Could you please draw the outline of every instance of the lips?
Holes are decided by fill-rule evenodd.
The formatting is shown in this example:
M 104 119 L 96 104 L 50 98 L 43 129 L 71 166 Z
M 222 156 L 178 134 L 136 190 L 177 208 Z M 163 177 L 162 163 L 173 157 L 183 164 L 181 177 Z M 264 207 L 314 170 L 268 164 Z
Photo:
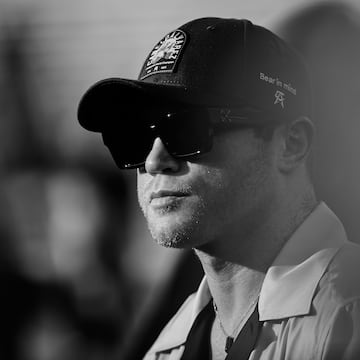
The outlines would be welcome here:
M 166 214 L 170 213 L 179 209 L 183 202 L 190 194 L 182 191 L 166 190 L 162 190 L 160 191 L 152 192 L 150 196 L 150 206 L 152 209 L 160 214 Z
M 177 191 L 161 190 L 162 191 L 153 192 L 151 193 L 150 198 L 150 202 L 151 202 L 155 199 L 167 198 L 171 197 L 172 198 L 178 198 L 188 196 L 190 195 L 186 193 L 181 191 Z

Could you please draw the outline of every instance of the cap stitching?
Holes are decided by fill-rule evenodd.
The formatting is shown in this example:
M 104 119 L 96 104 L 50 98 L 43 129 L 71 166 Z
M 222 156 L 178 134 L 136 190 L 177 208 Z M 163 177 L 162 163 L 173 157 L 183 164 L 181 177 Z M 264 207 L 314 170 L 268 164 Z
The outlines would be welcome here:
M 184 86 L 186 85 L 182 82 L 177 80 L 162 80 L 158 83 L 165 84 L 176 84 Z

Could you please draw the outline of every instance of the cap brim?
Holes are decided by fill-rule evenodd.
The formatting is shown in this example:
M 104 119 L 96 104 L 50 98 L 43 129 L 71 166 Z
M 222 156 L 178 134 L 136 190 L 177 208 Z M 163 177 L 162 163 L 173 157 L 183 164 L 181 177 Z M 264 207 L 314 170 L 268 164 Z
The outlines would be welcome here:
M 163 103 L 175 102 L 190 103 L 194 98 L 189 93 L 186 87 L 149 83 L 141 81 L 116 78 L 110 78 L 99 81 L 87 90 L 80 101 L 77 114 L 80 125 L 90 131 L 101 132 L 108 120 L 114 118 L 114 112 L 121 114 L 122 109 L 131 107 L 135 108 L 141 106 L 153 105 L 157 103 Z
M 193 89 L 190 91 L 186 86 L 161 84 L 141 81 L 118 78 L 108 78 L 98 82 L 88 89 L 80 101 L 78 109 L 78 119 L 81 126 L 90 131 L 101 132 L 107 124 L 115 118 L 119 119 L 123 113 L 129 114 L 129 109 L 150 106 L 160 106 L 172 104 L 194 105 L 201 106 L 232 106 L 241 107 L 246 105 L 241 97 L 230 98 L 230 96 L 222 94 L 200 92 Z

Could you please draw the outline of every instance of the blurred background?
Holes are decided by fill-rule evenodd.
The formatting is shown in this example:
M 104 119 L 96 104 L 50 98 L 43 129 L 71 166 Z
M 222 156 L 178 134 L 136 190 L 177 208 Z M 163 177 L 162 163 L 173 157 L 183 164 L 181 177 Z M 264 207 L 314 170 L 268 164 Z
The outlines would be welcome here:
M 246 18 L 268 27 L 292 43 L 307 60 L 314 90 L 314 120 L 318 127 L 317 142 L 314 148 L 314 179 L 318 193 L 341 218 L 352 241 L 359 242 L 360 172 L 359 156 L 360 152 L 360 4 L 358 0 L 339 1 L 289 0 L 225 0 L 172 1 L 108 0 L 0 0 L 0 295 L 0 358 L 9 360 L 140 359 L 169 318 L 190 292 L 195 290 L 202 275 L 199 264 L 190 252 L 160 248 L 152 241 L 137 206 L 135 190 L 135 173 L 117 171 L 98 134 L 90 134 L 78 126 L 76 118 L 77 104 L 84 91 L 97 80 L 112 76 L 136 78 L 148 53 L 163 35 L 193 18 L 207 16 Z

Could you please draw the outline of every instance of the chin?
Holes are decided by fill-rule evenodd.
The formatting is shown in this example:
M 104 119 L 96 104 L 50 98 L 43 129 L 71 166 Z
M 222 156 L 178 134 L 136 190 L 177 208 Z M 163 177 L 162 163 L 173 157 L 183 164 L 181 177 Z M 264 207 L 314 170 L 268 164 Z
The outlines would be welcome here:
M 160 245 L 167 248 L 180 249 L 190 249 L 194 247 L 190 245 L 191 243 L 190 239 L 187 239 L 182 236 L 178 234 L 177 234 L 170 236 L 165 236 L 162 234 L 160 235 L 153 235 L 154 238 L 158 245 Z
M 176 222 L 171 225 L 171 221 L 166 221 L 164 218 L 163 221 L 155 223 L 148 222 L 150 232 L 152 236 L 159 245 L 169 248 L 186 249 L 190 249 L 196 247 L 198 244 L 200 239 L 199 236 L 200 231 L 199 230 L 198 222 L 196 221 L 180 222 L 182 223 Z
M 195 201 L 193 197 L 189 197 L 184 200 L 170 203 L 173 206 L 153 207 L 148 207 L 144 213 L 150 231 L 152 236 L 158 244 L 168 248 L 189 249 L 196 247 L 202 239 L 200 238 L 206 238 L 205 234 L 206 232 L 204 220 L 204 208 L 201 202 Z

